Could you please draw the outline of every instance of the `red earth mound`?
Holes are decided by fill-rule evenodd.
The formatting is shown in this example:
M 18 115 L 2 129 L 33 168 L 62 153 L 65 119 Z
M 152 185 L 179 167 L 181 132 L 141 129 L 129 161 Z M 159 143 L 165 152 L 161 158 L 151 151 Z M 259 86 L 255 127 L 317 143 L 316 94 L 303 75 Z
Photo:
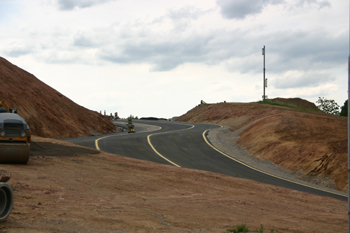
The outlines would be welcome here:
M 320 183 L 325 182 L 329 183 L 330 178 L 333 182 L 333 187 L 341 191 L 347 191 L 348 182 L 347 177 L 347 118 L 328 114 L 318 111 L 308 111 L 266 104 L 252 103 L 222 103 L 218 104 L 202 104 L 196 107 L 177 119 L 179 121 L 210 123 L 228 125 L 232 131 L 242 129 L 238 143 L 244 146 L 253 155 L 263 160 L 270 160 L 282 167 L 302 174 L 304 179 L 309 179 Z M 281 99 L 277 102 L 285 103 L 299 107 L 312 106 L 312 103 L 299 99 L 294 100 L 290 99 Z
M 8 104 L 10 108 L 18 108 L 18 114 L 27 121 L 33 134 L 38 136 L 56 138 L 84 136 L 88 136 L 94 134 L 102 134 L 115 132 L 115 127 L 108 118 L 98 113 L 87 109 L 75 103 L 57 91 L 47 85 L 28 72 L 12 64 L 4 58 L 0 57 L 0 100 L 4 100 Z

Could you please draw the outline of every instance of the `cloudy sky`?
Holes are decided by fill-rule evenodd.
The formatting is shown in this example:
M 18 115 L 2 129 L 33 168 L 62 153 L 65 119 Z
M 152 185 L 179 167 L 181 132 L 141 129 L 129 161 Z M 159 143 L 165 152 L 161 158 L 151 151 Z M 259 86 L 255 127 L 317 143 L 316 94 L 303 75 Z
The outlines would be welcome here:
M 319 96 L 334 100 L 341 106 L 347 98 L 347 61 L 349 53 L 349 0 L 332 1 L 328 0 L 179 0 L 173 1 L 153 0 L 0 0 L 0 56 L 31 73 L 44 82 L 84 107 L 97 111 L 118 112 L 121 117 L 132 115 L 141 117 L 145 116 L 170 117 L 184 114 L 203 100 L 208 103 L 226 102 L 249 102 L 261 100 L 263 89 L 263 64 L 262 47 L 266 45 L 266 77 L 268 81 L 266 92 L 269 98 L 284 97 L 300 97 L 315 103 Z

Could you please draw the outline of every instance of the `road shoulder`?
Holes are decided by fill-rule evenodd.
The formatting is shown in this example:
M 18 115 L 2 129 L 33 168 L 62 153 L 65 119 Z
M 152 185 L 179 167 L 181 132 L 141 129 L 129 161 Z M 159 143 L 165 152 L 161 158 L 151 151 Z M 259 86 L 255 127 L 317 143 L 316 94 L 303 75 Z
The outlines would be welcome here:
M 314 179 L 313 182 L 309 182 L 310 177 L 304 175 L 299 172 L 293 172 L 286 169 L 282 168 L 269 160 L 262 160 L 248 153 L 246 149 L 242 146 L 237 143 L 240 137 L 239 134 L 243 131 L 249 126 L 239 129 L 235 131 L 231 131 L 228 126 L 223 126 L 223 127 L 210 130 L 207 136 L 208 139 L 212 145 L 221 151 L 234 158 L 244 163 L 257 169 L 262 171 L 284 179 L 290 180 L 294 182 L 300 183 L 304 185 L 313 187 L 317 189 L 321 189 L 329 192 L 336 193 L 340 195 L 347 195 L 346 193 L 330 188 L 334 185 L 331 180 L 327 180 L 327 182 L 322 182 L 324 185 L 317 184 L 317 180 Z

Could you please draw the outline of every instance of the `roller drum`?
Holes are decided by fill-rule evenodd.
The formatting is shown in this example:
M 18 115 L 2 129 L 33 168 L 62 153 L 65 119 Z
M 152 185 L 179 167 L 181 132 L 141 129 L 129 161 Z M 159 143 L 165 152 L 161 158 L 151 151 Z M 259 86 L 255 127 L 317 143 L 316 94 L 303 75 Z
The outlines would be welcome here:
M 4 221 L 7 219 L 11 212 L 13 207 L 14 198 L 12 189 L 10 185 L 6 183 L 0 182 L 0 221 Z
M 27 163 L 29 159 L 30 149 L 30 143 L 26 142 L 28 143 L 0 143 L 0 163 L 14 163 L 25 164 Z

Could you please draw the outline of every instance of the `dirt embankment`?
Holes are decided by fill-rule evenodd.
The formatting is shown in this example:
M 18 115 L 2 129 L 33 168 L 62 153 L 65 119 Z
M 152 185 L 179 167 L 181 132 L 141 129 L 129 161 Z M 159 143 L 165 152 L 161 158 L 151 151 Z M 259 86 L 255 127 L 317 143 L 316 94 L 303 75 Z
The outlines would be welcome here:
M 219 104 L 203 104 L 196 107 L 188 112 L 184 115 L 178 118 L 178 121 L 212 123 L 228 125 L 232 131 L 238 130 L 247 127 L 240 134 L 239 144 L 243 145 L 251 154 L 263 160 L 270 160 L 282 167 L 302 174 L 304 179 L 312 179 L 321 182 L 332 178 L 336 189 L 346 192 L 348 183 L 347 180 L 347 118 L 326 114 L 317 110 L 311 111 L 297 110 L 299 109 L 264 104 L 252 103 L 221 103 Z M 295 105 L 304 108 L 310 108 L 313 104 L 304 100 L 298 99 L 285 99 L 285 103 Z M 283 102 L 284 99 L 279 98 L 279 102 Z
M 52 137 L 57 138 L 83 136 L 87 136 L 93 134 L 101 134 L 115 132 L 115 127 L 107 117 L 103 116 L 98 113 L 87 109 L 75 103 L 60 93 L 39 80 L 35 76 L 20 68 L 12 64 L 0 56 L 0 100 L 4 100 L 10 107 L 18 109 L 18 114 L 26 120 L 30 127 L 32 134 L 45 137 Z

